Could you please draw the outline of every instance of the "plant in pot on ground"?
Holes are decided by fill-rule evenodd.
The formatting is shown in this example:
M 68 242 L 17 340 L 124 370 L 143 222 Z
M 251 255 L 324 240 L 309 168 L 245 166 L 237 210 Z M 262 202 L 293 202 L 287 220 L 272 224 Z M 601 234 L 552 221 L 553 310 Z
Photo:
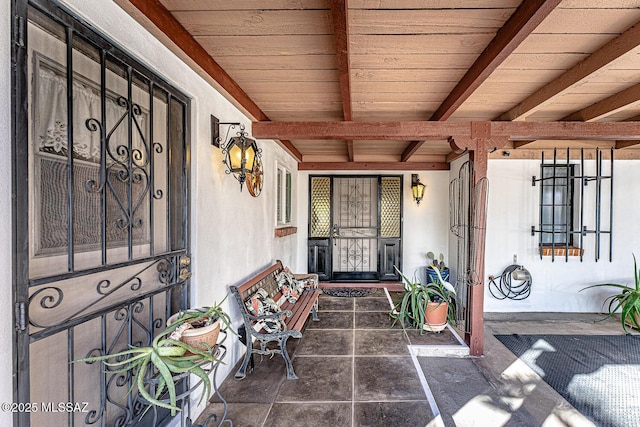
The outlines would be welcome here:
M 76 360 L 72 363 L 84 362 L 91 363 L 99 361 L 105 364 L 109 373 L 128 373 L 132 379 L 132 386 L 129 392 L 136 388 L 139 395 L 150 404 L 171 410 L 172 417 L 180 410 L 177 403 L 175 380 L 181 374 L 194 374 L 203 382 L 204 389 L 199 401 L 210 398 L 211 393 L 211 382 L 205 368 L 207 364 L 219 361 L 211 351 L 216 342 L 211 345 L 204 340 L 190 344 L 180 341 L 185 330 L 195 329 L 200 324 L 209 324 L 222 320 L 225 329 L 230 325 L 229 316 L 217 304 L 215 306 L 181 312 L 179 316 L 154 338 L 150 346 L 134 347 L 117 353 L 92 356 Z M 157 378 L 155 390 L 150 393 L 150 386 L 152 378 Z M 221 329 L 218 323 L 217 332 Z
M 603 304 L 603 308 L 608 303 L 607 310 L 609 314 L 602 320 L 612 317 L 620 309 L 621 317 L 621 322 L 624 332 L 629 333 L 627 325 L 640 330 L 640 286 L 639 273 L 635 256 L 633 254 L 634 264 L 634 275 L 635 283 L 633 287 L 621 284 L 597 284 L 586 287 L 581 290 L 599 287 L 611 287 L 616 288 L 620 291 L 606 298 Z
M 429 262 L 429 265 L 426 270 L 426 282 L 436 282 L 438 279 L 437 275 L 436 270 L 438 270 L 445 281 L 448 281 L 449 277 L 449 268 L 447 268 L 444 259 L 444 254 L 440 253 L 437 259 L 434 252 L 429 251 L 431 252 L 427 252 L 426 257 Z
M 436 332 L 443 330 L 446 326 L 447 321 L 455 323 L 456 315 L 455 311 L 456 307 L 454 302 L 455 290 L 451 284 L 444 280 L 438 268 L 434 266 L 436 273 L 437 281 L 423 284 L 416 278 L 409 280 L 403 273 L 396 269 L 403 279 L 404 291 L 402 298 L 393 308 L 390 315 L 393 320 L 392 326 L 399 322 L 405 333 L 408 328 L 416 328 Z

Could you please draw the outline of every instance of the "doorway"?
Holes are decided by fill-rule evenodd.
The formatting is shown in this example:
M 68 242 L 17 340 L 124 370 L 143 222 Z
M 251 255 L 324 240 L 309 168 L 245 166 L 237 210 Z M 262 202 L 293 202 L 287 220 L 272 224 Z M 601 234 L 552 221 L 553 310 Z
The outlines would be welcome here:
M 361 281 L 370 282 L 400 280 L 394 266 L 401 268 L 402 176 L 340 176 L 310 176 L 309 236 L 308 245 L 308 272 L 318 273 L 320 280 L 328 281 L 347 282 Z

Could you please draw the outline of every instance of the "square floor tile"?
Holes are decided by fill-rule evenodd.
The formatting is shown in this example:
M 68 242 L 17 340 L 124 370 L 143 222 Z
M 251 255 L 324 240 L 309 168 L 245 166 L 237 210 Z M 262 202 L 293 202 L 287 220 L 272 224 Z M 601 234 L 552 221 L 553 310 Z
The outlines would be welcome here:
M 373 356 L 386 355 L 409 355 L 408 346 L 409 342 L 401 330 L 393 330 L 374 329 L 370 330 L 357 330 L 355 336 L 355 355 L 369 355 Z
M 348 355 L 353 354 L 353 340 L 354 334 L 353 330 L 315 330 L 311 329 L 305 331 L 302 338 L 295 355 Z
M 277 354 L 271 358 L 254 355 L 255 368 L 251 374 L 247 368 L 247 374 L 245 378 L 241 380 L 235 379 L 234 376 L 241 364 L 244 357 L 239 361 L 219 388 L 221 396 L 229 402 L 256 403 L 270 403 L 274 402 L 281 383 L 286 380 L 286 367 L 283 358 Z M 211 402 L 219 401 L 215 393 L 211 399 Z
M 326 311 L 318 313 L 319 321 L 309 321 L 307 324 L 307 330 L 316 329 L 353 329 L 353 312 Z
M 264 425 L 266 427 L 308 427 L 329 426 L 338 427 L 351 426 L 352 415 L 351 414 L 351 403 L 339 403 L 325 402 L 321 403 L 275 403 Z
M 319 299 L 319 311 L 353 311 L 354 307 L 354 298 L 333 297 L 325 295 L 321 295 Z
M 434 417 L 430 407 L 427 401 L 412 401 L 410 402 L 356 402 L 354 406 L 354 426 L 378 427 L 401 426 L 426 426 Z
M 355 298 L 355 311 L 382 311 L 388 313 L 391 309 L 388 299 L 384 296 L 379 297 Z
M 393 321 L 389 316 L 389 312 L 355 312 L 355 329 L 390 329 Z M 396 324 L 393 328 L 401 329 L 400 325 Z
M 426 331 L 422 332 L 416 329 L 407 330 L 407 334 L 412 345 L 461 345 L 459 341 L 455 337 L 446 327 L 444 330 L 438 333 L 430 332 Z
M 284 381 L 281 386 L 276 398 L 277 402 L 324 401 L 350 401 L 352 397 L 352 367 L 353 359 L 349 357 L 337 357 L 333 356 L 317 357 L 309 357 L 303 356 L 294 358 L 293 363 L 298 379 Z
M 355 401 L 362 401 L 420 400 L 425 400 L 425 394 L 410 356 L 376 357 L 357 356 L 355 360 Z
M 259 403 L 231 403 L 227 405 L 227 413 L 225 419 L 232 421 L 234 426 L 241 427 L 262 427 L 271 409 L 271 404 Z M 222 403 L 212 403 L 205 408 L 204 412 L 199 416 L 195 423 L 197 425 L 204 425 L 207 418 L 212 414 L 216 414 L 216 421 L 210 421 L 209 426 L 218 425 L 221 420 L 224 409 Z

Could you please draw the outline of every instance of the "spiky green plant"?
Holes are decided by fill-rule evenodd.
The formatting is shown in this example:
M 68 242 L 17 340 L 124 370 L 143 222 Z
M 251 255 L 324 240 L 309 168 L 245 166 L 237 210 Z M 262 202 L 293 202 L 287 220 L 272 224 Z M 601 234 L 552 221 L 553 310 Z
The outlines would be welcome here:
M 119 373 L 130 372 L 132 380 L 130 392 L 136 387 L 140 396 L 152 405 L 162 407 L 170 410 L 173 417 L 180 409 L 177 405 L 176 389 L 174 381 L 174 376 L 186 373 L 194 374 L 203 381 L 204 388 L 199 403 L 205 398 L 209 399 L 211 392 L 211 383 L 208 375 L 203 366 L 209 363 L 220 362 L 213 355 L 208 346 L 206 351 L 199 349 L 174 339 L 166 338 L 184 323 L 210 318 L 220 311 L 219 306 L 215 306 L 199 312 L 191 311 L 169 326 L 155 337 L 150 346 L 142 347 L 135 347 L 116 353 L 90 357 L 75 360 L 71 363 L 85 362 L 89 363 L 99 361 L 111 368 L 108 373 Z M 157 370 L 157 387 L 153 396 L 149 393 L 147 380 L 156 375 Z M 168 393 L 169 403 L 161 400 L 164 393 Z M 229 317 L 224 313 L 225 319 Z
M 618 284 L 597 284 L 586 287 L 580 290 L 598 287 L 612 287 L 620 289 L 619 293 L 607 297 L 603 303 L 603 308 L 608 303 L 607 309 L 609 314 L 603 320 L 610 318 L 620 309 L 621 315 L 621 322 L 624 332 L 630 333 L 627 328 L 627 324 L 631 325 L 640 330 L 639 318 L 640 320 L 640 286 L 639 273 L 635 256 L 633 253 L 634 265 L 634 272 L 635 286 L 631 287 L 626 285 Z
M 427 302 L 447 302 L 448 306 L 447 321 L 454 323 L 456 319 L 455 305 L 453 302 L 453 297 L 456 293 L 454 287 L 443 279 L 438 268 L 435 268 L 439 280 L 435 283 L 422 284 L 415 276 L 413 280 L 408 279 L 403 273 L 394 266 L 395 270 L 399 273 L 403 280 L 403 284 L 405 292 L 401 300 L 395 305 L 389 316 L 393 319 L 392 326 L 399 322 L 406 336 L 406 329 L 417 327 L 421 329 L 426 323 Z

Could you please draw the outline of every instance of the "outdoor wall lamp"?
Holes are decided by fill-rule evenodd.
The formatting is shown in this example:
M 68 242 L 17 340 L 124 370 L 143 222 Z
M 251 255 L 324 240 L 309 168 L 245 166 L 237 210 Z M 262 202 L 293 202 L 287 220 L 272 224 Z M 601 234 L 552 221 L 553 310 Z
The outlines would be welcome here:
M 419 205 L 424 195 L 424 191 L 425 185 L 420 182 L 418 174 L 412 174 L 412 177 L 411 186 L 414 200 L 418 203 L 416 204 Z
M 221 148 L 224 158 L 223 162 L 227 169 L 224 173 L 232 174 L 240 184 L 241 192 L 248 175 L 253 176 L 256 167 L 261 167 L 261 151 L 257 146 L 255 140 L 249 138 L 242 123 L 221 122 L 213 116 L 211 116 L 212 128 L 212 145 Z M 222 145 L 219 129 L 220 125 L 229 125 L 225 138 L 226 145 Z M 227 139 L 231 128 L 235 129 L 238 125 L 239 130 L 234 137 Z

